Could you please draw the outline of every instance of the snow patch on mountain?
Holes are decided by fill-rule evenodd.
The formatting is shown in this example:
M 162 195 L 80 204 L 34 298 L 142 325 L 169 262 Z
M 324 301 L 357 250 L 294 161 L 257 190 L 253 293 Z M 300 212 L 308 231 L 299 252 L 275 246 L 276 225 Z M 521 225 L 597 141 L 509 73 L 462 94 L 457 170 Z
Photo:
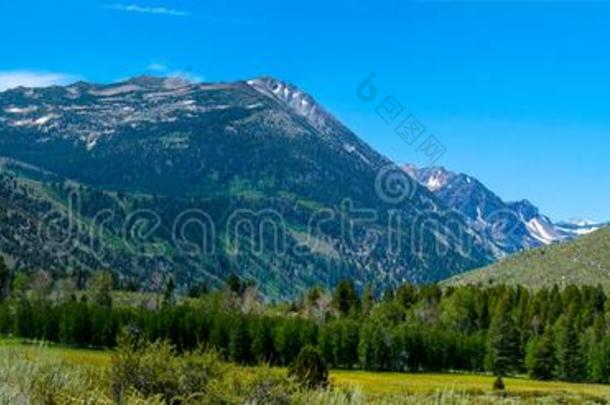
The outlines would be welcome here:
M 536 217 L 527 222 L 527 228 L 532 236 L 539 241 L 546 245 L 548 245 L 560 241 L 564 239 L 560 234 L 555 228 L 553 224 L 541 217 Z
M 556 223 L 556 226 L 559 231 L 568 238 L 572 238 L 587 235 L 596 231 L 603 227 L 608 225 L 608 223 L 599 223 L 592 221 L 588 220 L 572 219 L 573 220 Z
M 263 77 L 251 80 L 246 83 L 263 94 L 276 99 L 280 101 L 292 109 L 297 114 L 305 118 L 315 128 L 325 133 L 332 131 L 333 127 L 338 124 L 338 121 L 322 108 L 312 97 L 295 86 L 285 82 L 268 77 Z
M 526 200 L 511 202 L 505 202 L 475 178 L 464 174 L 460 174 L 449 171 L 442 167 L 418 168 L 412 165 L 404 165 L 403 170 L 436 195 L 441 201 L 464 216 L 473 228 L 479 232 L 482 238 L 488 241 L 490 249 L 497 252 L 496 256 L 501 257 L 518 251 L 565 241 L 593 232 L 603 226 L 592 221 L 580 220 L 555 224 L 546 216 L 541 214 L 536 206 Z

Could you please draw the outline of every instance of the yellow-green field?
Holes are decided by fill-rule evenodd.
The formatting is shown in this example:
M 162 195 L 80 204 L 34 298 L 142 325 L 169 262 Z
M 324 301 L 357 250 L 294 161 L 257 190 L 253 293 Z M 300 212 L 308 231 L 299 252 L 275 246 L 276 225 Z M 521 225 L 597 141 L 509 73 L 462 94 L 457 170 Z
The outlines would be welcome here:
M 357 371 L 332 371 L 330 376 L 333 385 L 343 388 L 355 388 L 372 398 L 408 394 L 423 395 L 437 393 L 441 391 L 451 391 L 479 395 L 491 394 L 494 377 L 486 375 L 460 374 L 415 374 L 393 373 L 377 373 Z M 545 382 L 529 380 L 524 378 L 504 378 L 508 395 L 527 398 L 548 396 L 559 397 L 575 397 L 591 399 L 595 402 L 610 402 L 610 386 L 590 384 L 574 384 L 559 382 Z M 112 351 L 100 351 L 68 348 L 44 344 L 44 350 L 60 361 L 70 364 L 95 366 L 104 367 L 109 365 Z M 0 340 L 0 348 L 9 346 L 12 351 L 17 351 L 33 357 L 41 351 L 41 344 L 24 344 L 15 340 Z M 256 368 L 243 368 L 247 372 L 256 372 Z
M 375 373 L 356 371 L 335 371 L 330 374 L 334 384 L 344 387 L 359 387 L 365 392 L 371 394 L 429 393 L 441 390 L 453 390 L 463 392 L 483 393 L 492 391 L 494 377 L 485 375 L 457 374 L 414 374 L 392 373 Z M 567 393 L 606 398 L 610 399 L 610 386 L 590 384 L 574 384 L 558 382 L 545 382 L 514 378 L 506 378 L 504 381 L 508 392 L 515 394 L 538 395 Z
M 106 366 L 110 363 L 111 351 L 105 351 L 67 348 L 46 343 L 43 344 L 31 343 L 24 344 L 16 340 L 0 340 L 0 347 L 9 347 L 14 351 L 34 357 L 41 352 L 41 347 L 51 355 L 56 356 L 59 361 L 77 365 Z

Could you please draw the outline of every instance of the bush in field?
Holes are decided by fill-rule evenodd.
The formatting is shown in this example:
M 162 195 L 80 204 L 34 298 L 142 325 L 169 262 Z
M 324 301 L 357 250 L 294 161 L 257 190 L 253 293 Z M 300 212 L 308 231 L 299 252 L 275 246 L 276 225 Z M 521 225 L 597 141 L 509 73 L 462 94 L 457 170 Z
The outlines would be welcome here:
M 112 360 L 110 375 L 110 383 L 113 397 L 118 403 L 124 400 L 126 394 L 134 390 L 145 397 L 159 395 L 168 403 L 185 401 L 192 396 L 205 394 L 213 381 L 221 379 L 225 376 L 227 366 L 222 363 L 219 354 L 213 351 L 197 351 L 178 355 L 174 346 L 165 341 L 159 341 L 151 343 L 129 333 L 123 333 L 119 339 L 119 346 Z
M 309 344 L 302 349 L 290 371 L 290 375 L 294 377 L 300 383 L 307 388 L 311 389 L 325 387 L 328 385 L 328 370 L 327 365 L 320 351 Z
M 159 342 L 148 344 L 130 335 L 124 334 L 119 339 L 119 346 L 116 353 L 112 358 L 111 369 L 111 387 L 114 399 L 119 403 L 124 401 L 125 395 L 133 389 L 145 396 L 157 394 L 161 394 L 165 399 L 170 400 L 178 395 L 178 384 L 175 377 L 175 356 L 174 349 L 170 344 Z
M 232 392 L 233 398 L 222 396 L 217 393 L 212 392 L 213 396 L 218 403 L 219 399 L 223 399 L 225 403 L 240 403 L 254 405 L 260 404 L 285 405 L 294 404 L 295 395 L 301 392 L 301 386 L 297 384 L 295 380 L 287 377 L 286 372 L 283 370 L 266 366 L 259 366 L 254 369 L 245 369 L 233 368 L 232 372 L 228 373 L 222 387 L 214 387 L 223 393 Z
M 505 389 L 505 385 L 501 376 L 498 376 L 495 380 L 493 386 L 494 391 L 504 391 Z

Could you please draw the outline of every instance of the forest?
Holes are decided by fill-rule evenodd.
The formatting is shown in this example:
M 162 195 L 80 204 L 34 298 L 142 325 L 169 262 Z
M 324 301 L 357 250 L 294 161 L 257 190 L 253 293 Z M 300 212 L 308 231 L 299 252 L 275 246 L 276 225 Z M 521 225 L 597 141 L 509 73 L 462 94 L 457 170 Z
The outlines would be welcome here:
M 98 272 L 81 290 L 68 280 L 52 280 L 44 273 L 12 273 L 0 262 L 0 334 L 17 338 L 41 340 L 77 347 L 107 348 L 116 346 L 118 338 L 125 330 L 147 341 L 170 341 L 181 353 L 204 347 L 216 350 L 228 361 L 242 365 L 290 366 L 304 347 L 311 345 L 319 350 L 327 364 L 333 369 L 406 372 L 469 372 L 492 373 L 499 376 L 528 375 L 531 379 L 610 383 L 610 330 L 608 326 L 610 304 L 602 287 L 569 286 L 531 291 L 522 287 L 495 286 L 486 288 L 474 286 L 452 287 L 403 285 L 398 288 L 379 292 L 369 286 L 360 291 L 349 281 L 343 281 L 332 291 L 313 287 L 303 296 L 290 302 L 269 302 L 264 300 L 253 283 L 230 276 L 226 288 L 207 291 L 204 285 L 191 291 L 188 297 L 178 296 L 173 280 L 169 277 L 160 293 L 118 302 L 111 272 Z

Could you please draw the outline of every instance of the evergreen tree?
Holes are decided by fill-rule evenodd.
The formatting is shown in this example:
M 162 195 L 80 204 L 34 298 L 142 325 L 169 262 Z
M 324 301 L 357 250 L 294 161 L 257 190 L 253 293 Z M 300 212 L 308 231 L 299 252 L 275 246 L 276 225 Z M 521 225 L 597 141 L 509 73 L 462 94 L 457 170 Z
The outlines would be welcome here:
M 227 280 L 227 285 L 230 291 L 234 293 L 239 296 L 240 295 L 244 292 L 245 288 L 244 284 L 238 276 L 234 274 L 231 274 Z
M 345 316 L 359 312 L 360 308 L 360 300 L 353 284 L 351 280 L 342 280 L 336 288 L 333 300 L 334 306 L 341 314 Z
M 229 335 L 229 359 L 234 362 L 244 364 L 250 363 L 250 348 L 251 344 L 246 321 L 241 316 L 237 316 L 232 323 Z
M 0 303 L 10 295 L 11 273 L 5 263 L 4 258 L 0 255 Z
M 17 336 L 25 338 L 34 338 L 34 326 L 32 320 L 34 315 L 31 303 L 25 296 L 23 296 L 17 300 L 17 307 L 15 317 L 15 324 L 14 328 Z
M 111 308 L 112 304 L 112 299 L 111 294 L 113 286 L 113 281 L 112 276 L 109 272 L 101 271 L 96 273 L 91 282 L 91 287 L 90 287 L 93 297 L 93 303 L 98 306 L 105 308 Z
M 594 343 L 589 352 L 588 365 L 590 381 L 598 383 L 608 383 L 610 374 L 610 336 L 606 336 L 600 341 Z
M 255 360 L 259 362 L 270 363 L 275 359 L 273 336 L 271 332 L 271 326 L 269 322 L 264 319 L 260 319 L 255 323 L 252 344 L 252 354 Z
M 554 375 L 554 371 L 556 363 L 555 348 L 555 342 L 552 329 L 549 325 L 541 337 L 532 338 L 528 344 L 526 359 L 526 367 L 531 378 L 541 380 L 551 380 Z
M 167 282 L 165 288 L 163 296 L 163 305 L 174 305 L 175 303 L 175 298 L 174 294 L 175 290 L 175 285 L 173 277 L 170 277 Z
M 369 315 L 375 303 L 375 298 L 373 293 L 373 289 L 369 284 L 364 290 L 362 300 L 362 314 L 366 317 Z
M 498 302 L 490 328 L 488 340 L 489 348 L 489 366 L 491 371 L 498 376 L 504 376 L 512 372 L 518 367 L 519 351 L 519 338 L 511 312 L 511 308 L 509 304 L 508 299 L 505 297 Z
M 585 376 L 584 358 L 581 345 L 580 339 L 577 328 L 576 306 L 572 306 L 567 317 L 563 316 L 559 319 L 557 327 L 557 337 L 556 341 L 557 349 L 557 374 L 560 379 L 567 381 L 579 381 L 584 380 Z

